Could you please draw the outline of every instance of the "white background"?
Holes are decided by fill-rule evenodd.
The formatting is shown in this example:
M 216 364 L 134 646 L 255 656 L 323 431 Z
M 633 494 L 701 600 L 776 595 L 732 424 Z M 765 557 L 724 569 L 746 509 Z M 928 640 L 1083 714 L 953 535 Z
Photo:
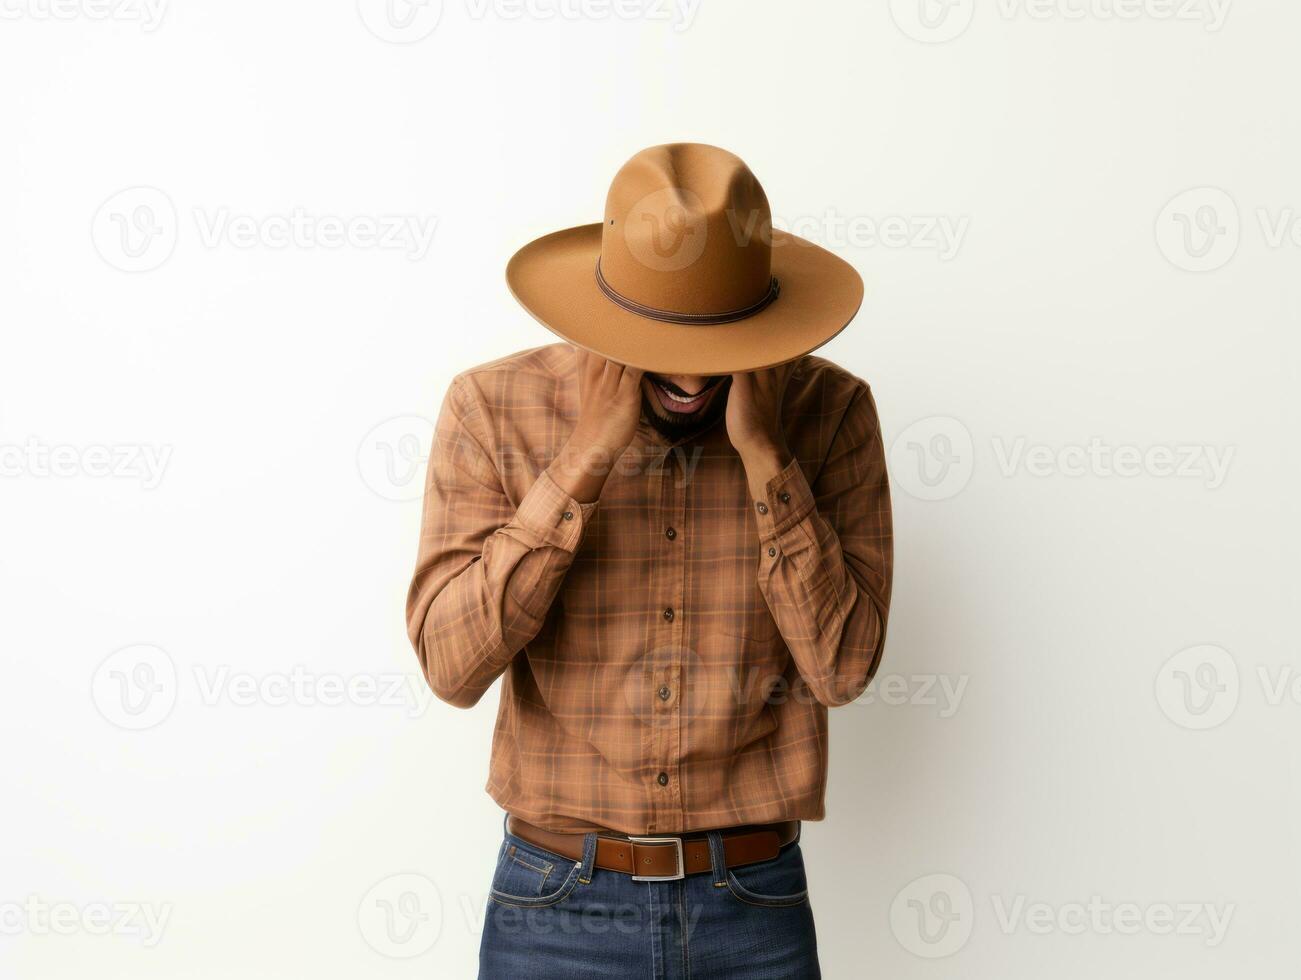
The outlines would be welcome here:
M 1295 460 L 1301 135 L 1295 101 L 1301 10 L 1288 0 L 1118 0 L 788 3 L 561 0 L 450 0 L 412 9 L 376 2 L 4 0 L 0 22 L 0 576 L 4 793 L 0 888 L 0 974 L 25 978 L 471 977 L 501 815 L 483 791 L 496 694 L 466 713 L 429 701 L 404 632 L 403 601 L 416 546 L 423 449 L 445 385 L 460 369 L 553 339 L 511 302 L 501 272 L 512 250 L 543 232 L 599 219 L 608 179 L 632 152 L 660 141 L 711 141 L 741 154 L 765 185 L 778 223 L 832 247 L 863 272 L 869 295 L 857 322 L 822 352 L 873 384 L 893 462 L 897 565 L 890 635 L 880 679 L 863 702 L 834 711 L 829 818 L 804 833 L 825 973 L 830 978 L 1289 978 L 1298 961 L 1298 687 Z M 396 217 L 397 249 L 367 235 Z

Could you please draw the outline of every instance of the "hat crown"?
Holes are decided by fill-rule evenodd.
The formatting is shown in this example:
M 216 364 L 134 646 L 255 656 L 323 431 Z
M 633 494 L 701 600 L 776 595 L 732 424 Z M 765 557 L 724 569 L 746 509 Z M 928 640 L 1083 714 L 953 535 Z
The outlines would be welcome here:
M 634 155 L 615 175 L 608 193 L 602 232 L 600 271 L 606 283 L 622 297 L 649 308 L 687 315 L 719 315 L 749 307 L 762 299 L 771 289 L 771 212 L 762 186 L 742 160 L 717 146 L 679 142 L 649 148 Z

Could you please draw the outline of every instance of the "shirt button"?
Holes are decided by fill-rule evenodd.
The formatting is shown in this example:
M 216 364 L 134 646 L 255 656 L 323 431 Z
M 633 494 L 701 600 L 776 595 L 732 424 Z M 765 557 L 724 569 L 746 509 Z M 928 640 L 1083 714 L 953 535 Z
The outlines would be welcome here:
M 790 498 L 790 494 L 787 492 L 782 492 L 779 496 L 780 502 L 784 504 L 789 502 Z
M 769 557 L 775 557 L 776 553 L 775 547 L 769 547 L 767 553 Z
M 572 511 L 567 511 L 562 514 L 564 520 L 569 521 L 573 519 L 574 515 Z
M 667 701 L 671 695 L 671 690 L 666 684 L 659 687 L 657 694 L 662 701 Z
M 676 530 L 672 527 L 668 527 L 665 532 L 666 537 L 670 540 L 675 539 L 676 535 Z
M 663 618 L 667 621 L 672 621 L 675 616 L 675 611 L 670 607 L 664 609 L 663 614 Z
M 663 786 L 667 785 L 669 778 L 666 772 L 661 772 L 657 775 L 656 780 L 659 785 Z
M 767 504 L 760 502 L 756 504 L 759 514 L 766 514 L 768 511 Z

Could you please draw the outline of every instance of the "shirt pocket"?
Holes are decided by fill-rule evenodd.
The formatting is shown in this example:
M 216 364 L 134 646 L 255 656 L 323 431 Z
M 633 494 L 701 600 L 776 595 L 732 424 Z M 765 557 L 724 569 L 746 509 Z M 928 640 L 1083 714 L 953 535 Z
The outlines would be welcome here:
M 720 632 L 761 645 L 773 644 L 779 637 L 778 627 L 765 598 L 757 585 L 740 595 L 725 613 Z

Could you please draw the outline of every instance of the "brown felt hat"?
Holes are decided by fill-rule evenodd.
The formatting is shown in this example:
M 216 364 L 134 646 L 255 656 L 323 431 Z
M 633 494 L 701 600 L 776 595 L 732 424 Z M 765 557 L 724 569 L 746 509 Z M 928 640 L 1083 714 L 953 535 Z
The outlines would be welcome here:
M 507 281 L 513 294 L 531 315 L 564 339 L 622 364 L 662 374 L 722 374 L 754 370 L 783 363 L 819 347 L 842 330 L 857 313 L 863 297 L 862 279 L 847 262 L 809 241 L 772 228 L 769 205 L 762 186 L 741 159 L 723 149 L 703 144 L 681 143 L 652 147 L 636 154 L 617 173 L 608 192 L 604 221 L 552 233 L 523 246 L 507 264 Z

